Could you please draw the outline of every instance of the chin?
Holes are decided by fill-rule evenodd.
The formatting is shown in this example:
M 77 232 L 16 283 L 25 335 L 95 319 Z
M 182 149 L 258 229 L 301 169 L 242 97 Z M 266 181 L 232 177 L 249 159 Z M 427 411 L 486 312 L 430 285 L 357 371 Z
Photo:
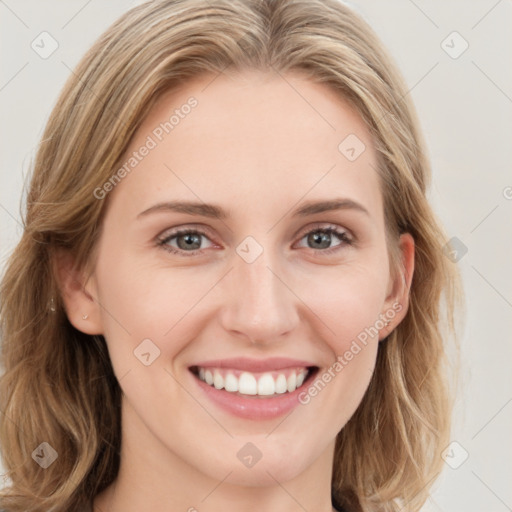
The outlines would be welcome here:
M 267 440 L 266 445 L 262 439 L 252 442 L 247 440 L 243 442 L 237 437 L 235 450 L 226 450 L 224 454 L 231 453 L 218 459 L 216 464 L 201 469 L 211 477 L 218 480 L 220 475 L 229 475 L 224 482 L 234 485 L 250 487 L 275 486 L 277 481 L 282 482 L 292 480 L 305 471 L 310 464 L 314 461 L 315 457 L 304 453 L 304 445 L 298 441 L 297 446 L 302 446 L 300 453 L 294 453 L 282 444 L 275 447 Z M 255 445 L 261 446 L 261 450 L 256 451 Z
M 287 460 L 284 465 L 282 460 L 274 464 L 273 461 L 265 463 L 261 459 L 256 465 L 250 468 L 235 466 L 231 468 L 232 472 L 226 480 L 226 483 L 239 486 L 252 487 L 276 486 L 276 481 L 285 482 L 295 479 L 304 469 L 294 461 Z

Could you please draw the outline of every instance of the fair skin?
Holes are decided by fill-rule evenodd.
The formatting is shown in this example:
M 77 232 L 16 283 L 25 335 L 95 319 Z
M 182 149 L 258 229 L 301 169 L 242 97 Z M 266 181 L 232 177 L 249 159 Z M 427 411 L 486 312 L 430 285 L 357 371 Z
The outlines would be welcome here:
M 281 512 L 332 511 L 330 491 L 335 438 L 362 401 L 374 368 L 379 344 L 405 316 L 414 263 L 414 244 L 411 235 L 401 235 L 400 246 L 405 278 L 392 276 L 385 238 L 383 201 L 377 173 L 377 158 L 367 128 L 360 117 L 327 86 L 316 84 L 293 72 L 285 75 L 248 71 L 236 76 L 202 76 L 163 96 L 150 112 L 130 144 L 127 155 L 141 147 L 155 128 L 193 95 L 199 103 L 111 192 L 91 275 L 62 264 L 62 286 L 67 315 L 77 330 L 105 336 L 115 373 L 123 390 L 121 468 L 116 482 L 95 498 L 94 512 L 189 511 L 218 512 L 227 510 Z M 313 399 L 279 416 L 262 419 L 237 416 L 208 397 L 191 369 L 197 362 L 242 357 L 260 361 L 276 356 L 309 361 L 321 376 L 361 333 L 390 309 L 395 312 L 389 326 L 379 325 L 379 331 Z M 156 204 L 179 200 L 215 204 L 227 211 L 225 220 L 162 209 L 139 215 Z M 350 198 L 367 211 L 350 207 L 295 217 L 294 210 L 310 201 Z M 356 134 L 367 148 L 358 158 L 350 162 L 337 148 L 348 134 Z M 134 350 L 147 338 L 161 353 L 148 367 L 135 357 Z M 192 250 L 186 248 L 187 235 L 168 240 L 171 229 L 178 227 L 203 230 Z M 253 443 L 262 458 L 250 468 L 236 454 L 248 443 Z M 353 241 L 351 245 L 334 233 L 319 244 L 307 233 L 333 226 Z M 241 245 L 250 252 L 261 246 L 262 254 L 249 264 L 236 249 L 250 235 L 259 245 Z M 168 252 L 157 241 L 163 239 L 180 254 Z M 274 400 L 244 395 L 242 400 Z

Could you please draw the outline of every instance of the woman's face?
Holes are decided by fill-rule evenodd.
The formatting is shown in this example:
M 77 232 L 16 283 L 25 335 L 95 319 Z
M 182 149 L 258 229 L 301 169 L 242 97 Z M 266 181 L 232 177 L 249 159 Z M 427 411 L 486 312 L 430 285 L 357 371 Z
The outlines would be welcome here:
M 288 480 L 310 467 L 332 459 L 335 438 L 360 404 L 373 372 L 379 340 L 389 333 L 406 313 L 398 281 L 391 278 L 376 157 L 368 131 L 360 117 L 330 89 L 292 73 L 283 76 L 248 71 L 235 77 L 206 75 L 161 98 L 137 132 L 124 159 L 127 164 L 112 183 L 92 276 L 85 287 L 94 300 L 67 309 L 77 328 L 105 335 L 114 370 L 123 391 L 123 449 L 161 469 L 176 465 L 236 484 L 262 485 Z M 402 251 L 411 260 L 411 240 L 404 234 Z

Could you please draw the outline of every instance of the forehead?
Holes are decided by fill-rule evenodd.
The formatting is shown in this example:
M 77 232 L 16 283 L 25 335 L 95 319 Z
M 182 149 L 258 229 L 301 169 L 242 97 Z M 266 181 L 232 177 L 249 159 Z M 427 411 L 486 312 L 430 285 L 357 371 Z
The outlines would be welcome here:
M 347 195 L 366 204 L 370 208 L 379 208 L 381 204 L 375 153 L 370 135 L 361 117 L 338 93 L 326 85 L 312 82 L 299 73 L 280 74 L 273 72 L 246 71 L 238 74 L 202 75 L 161 96 L 137 131 L 124 158 L 127 163 L 144 146 L 149 147 L 123 181 L 113 192 L 114 197 L 122 193 L 132 205 L 160 200 L 189 199 L 220 203 L 229 199 L 231 205 L 239 202 L 241 206 L 259 208 L 263 199 L 269 207 L 280 208 L 297 203 L 300 198 L 312 199 Z

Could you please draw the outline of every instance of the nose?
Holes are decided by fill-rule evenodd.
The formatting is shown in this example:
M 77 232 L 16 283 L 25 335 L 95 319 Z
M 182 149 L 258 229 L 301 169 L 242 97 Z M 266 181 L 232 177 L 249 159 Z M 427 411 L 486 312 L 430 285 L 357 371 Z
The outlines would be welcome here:
M 228 332 L 253 343 L 266 344 L 282 340 L 283 336 L 292 331 L 298 325 L 299 317 L 297 309 L 299 300 L 293 290 L 287 282 L 281 265 L 277 265 L 277 259 L 270 256 L 270 251 L 265 251 L 250 264 L 236 254 L 234 258 L 234 267 L 229 274 L 224 292 L 226 298 L 223 302 L 221 317 L 222 326 Z

